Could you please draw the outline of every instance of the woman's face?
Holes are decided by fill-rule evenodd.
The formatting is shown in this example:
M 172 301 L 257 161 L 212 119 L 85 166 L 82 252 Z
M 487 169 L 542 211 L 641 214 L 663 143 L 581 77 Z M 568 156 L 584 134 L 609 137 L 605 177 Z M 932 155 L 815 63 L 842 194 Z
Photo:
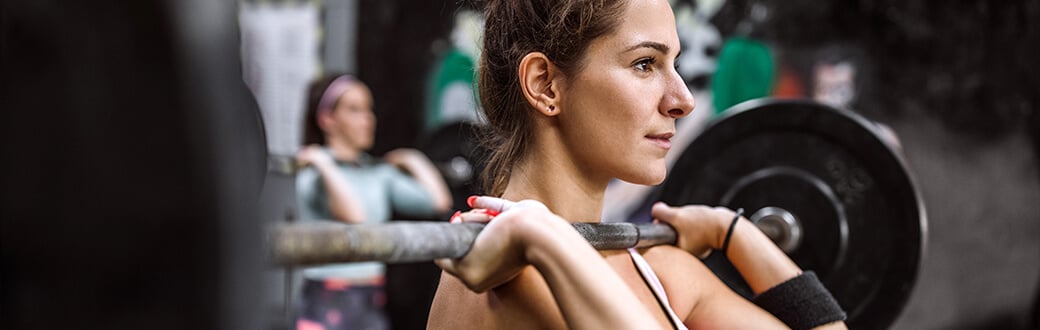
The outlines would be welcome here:
M 593 40 L 584 55 L 583 66 L 578 72 L 565 78 L 560 88 L 559 121 L 564 142 L 580 167 L 585 170 L 639 184 L 659 184 L 665 177 L 666 167 L 664 158 L 671 146 L 670 139 L 675 131 L 675 119 L 687 115 L 693 110 L 695 102 L 692 95 L 677 72 L 675 65 L 680 48 L 672 11 L 667 0 L 631 0 L 621 21 L 615 32 Z
M 369 150 L 373 144 L 376 119 L 372 109 L 372 97 L 368 88 L 362 84 L 352 82 L 350 86 L 340 97 L 335 108 L 331 113 L 331 124 L 326 131 L 328 138 L 334 139 L 358 150 Z

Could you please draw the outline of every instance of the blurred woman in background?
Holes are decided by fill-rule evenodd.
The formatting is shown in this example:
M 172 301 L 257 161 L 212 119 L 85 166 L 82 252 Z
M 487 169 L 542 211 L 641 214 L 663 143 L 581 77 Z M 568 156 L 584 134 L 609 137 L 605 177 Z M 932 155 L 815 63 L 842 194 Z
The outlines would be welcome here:
M 296 184 L 300 215 L 303 221 L 339 221 L 347 223 L 379 223 L 388 221 L 394 212 L 418 216 L 433 216 L 444 213 L 452 206 L 451 195 L 439 172 L 425 155 L 415 149 L 398 149 L 387 152 L 381 160 L 366 153 L 373 145 L 376 122 L 370 90 L 364 83 L 349 75 L 328 75 L 314 81 L 310 86 L 305 123 L 305 146 L 298 152 L 297 159 L 304 168 L 297 173 Z M 385 267 L 380 262 L 325 265 L 303 269 L 304 281 L 301 300 L 298 306 L 296 323 L 297 329 L 385 329 L 389 327 L 383 308 L 386 299 L 383 287 Z

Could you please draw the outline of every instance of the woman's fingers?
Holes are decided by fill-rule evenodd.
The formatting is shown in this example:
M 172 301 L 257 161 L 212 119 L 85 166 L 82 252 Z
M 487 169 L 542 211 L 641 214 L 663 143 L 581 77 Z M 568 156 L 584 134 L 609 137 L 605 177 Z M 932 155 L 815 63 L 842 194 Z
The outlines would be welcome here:
M 453 276 L 459 277 L 458 271 L 456 266 L 459 261 L 460 260 L 448 258 L 442 258 L 440 259 L 435 259 L 434 263 L 439 267 Z
M 450 222 L 453 223 L 465 223 L 469 222 L 486 223 L 492 220 L 494 217 L 488 210 L 484 209 L 475 209 L 470 211 L 464 212 L 458 211 L 451 217 Z
M 669 223 L 673 222 L 678 215 L 678 209 L 669 206 L 663 202 L 657 202 L 653 204 L 651 211 L 652 218 L 662 220 Z
M 487 289 L 483 289 L 486 285 L 488 278 L 482 278 L 477 275 L 472 274 L 472 269 L 468 272 L 463 270 L 464 259 L 457 259 L 443 258 L 441 259 L 435 259 L 434 263 L 443 270 L 449 274 L 459 279 L 470 289 L 476 292 L 481 292 Z
M 500 213 L 507 211 L 517 204 L 517 203 L 504 199 L 495 197 L 485 196 L 471 196 L 467 201 L 468 205 L 474 208 L 485 209 Z
M 308 145 L 297 152 L 296 157 L 297 165 L 302 167 L 324 161 L 331 162 L 331 157 L 324 152 L 319 145 Z
M 436 265 L 445 271 L 455 276 L 454 271 L 454 259 L 448 258 L 441 258 L 439 259 L 435 259 L 434 262 Z
M 673 207 L 661 202 L 653 204 L 651 211 L 653 218 L 672 225 L 679 232 L 679 239 L 677 245 L 681 248 L 695 255 L 704 258 L 709 250 L 719 248 L 728 225 L 733 213 L 727 209 L 722 207 L 713 208 L 701 205 L 690 205 L 679 207 Z
M 471 196 L 467 199 L 467 203 L 472 207 L 476 209 L 486 209 L 490 215 L 494 217 L 501 213 L 514 209 L 533 207 L 548 210 L 546 206 L 540 202 L 528 199 L 515 202 L 500 198 L 488 196 Z
M 300 166 L 305 166 L 309 164 L 312 157 L 311 155 L 311 151 L 307 148 L 305 147 L 297 152 L 296 156 L 297 164 Z

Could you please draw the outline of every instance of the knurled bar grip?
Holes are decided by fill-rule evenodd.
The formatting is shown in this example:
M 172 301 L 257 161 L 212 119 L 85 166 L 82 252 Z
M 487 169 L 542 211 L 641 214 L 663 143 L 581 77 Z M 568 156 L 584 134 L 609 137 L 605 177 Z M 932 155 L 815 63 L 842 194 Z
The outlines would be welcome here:
M 382 224 L 345 224 L 326 221 L 308 221 L 303 223 L 283 224 L 272 227 L 268 232 L 272 258 L 275 264 L 286 266 L 308 265 L 328 263 L 371 261 L 398 263 L 429 261 L 439 258 L 460 258 L 467 253 L 476 237 L 483 228 L 485 224 L 474 223 L 454 224 L 443 222 L 427 222 L 419 221 L 393 222 Z M 621 249 L 632 247 L 644 247 L 666 244 L 675 244 L 678 236 L 673 228 L 664 224 L 600 223 L 575 223 L 574 228 L 597 250 Z

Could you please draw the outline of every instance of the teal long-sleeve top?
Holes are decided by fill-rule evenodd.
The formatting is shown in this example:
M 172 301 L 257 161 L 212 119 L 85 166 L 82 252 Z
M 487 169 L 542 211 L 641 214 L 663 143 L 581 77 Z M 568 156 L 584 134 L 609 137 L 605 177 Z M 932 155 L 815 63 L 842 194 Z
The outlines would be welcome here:
M 365 209 L 365 224 L 386 223 L 394 211 L 404 214 L 419 216 L 435 216 L 432 196 L 417 181 L 394 166 L 383 162 L 367 154 L 362 154 L 357 162 L 347 162 L 337 161 L 337 166 Z M 320 173 L 312 167 L 307 167 L 298 172 L 296 179 L 296 190 L 301 221 L 336 221 L 330 212 L 328 195 Z M 383 274 L 386 268 L 382 263 L 374 262 L 323 265 L 304 269 L 304 277 L 311 279 L 369 279 Z

